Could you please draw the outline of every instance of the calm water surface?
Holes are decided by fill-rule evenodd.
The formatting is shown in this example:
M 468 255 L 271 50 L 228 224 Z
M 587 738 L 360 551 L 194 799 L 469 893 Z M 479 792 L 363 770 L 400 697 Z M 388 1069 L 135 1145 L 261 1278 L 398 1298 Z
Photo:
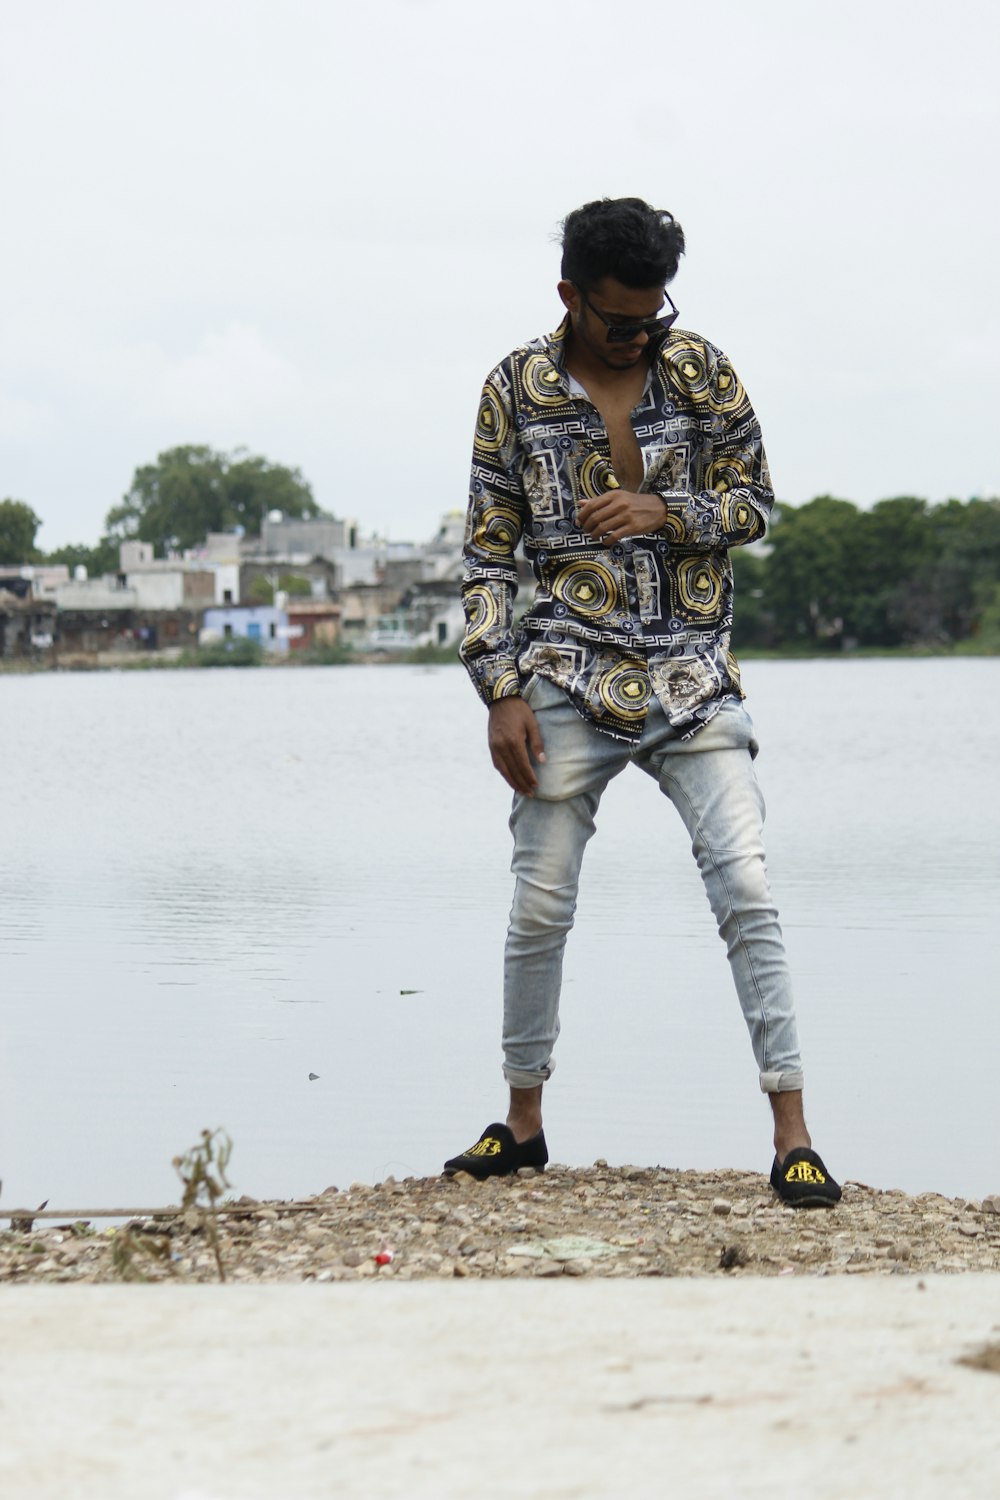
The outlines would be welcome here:
M 372 668 L 38 676 L 0 679 L 0 1158 L 4 1203 L 127 1206 L 177 1200 L 171 1161 L 206 1126 L 225 1125 L 235 1142 L 232 1171 L 237 1191 L 285 1198 L 359 1180 L 433 1172 L 505 1108 L 498 1056 L 500 964 L 510 890 L 506 791 L 485 754 L 485 716 L 460 668 Z M 769 864 L 797 983 L 812 1132 L 835 1172 L 877 1185 L 975 1196 L 1000 1191 L 998 949 L 1000 661 L 871 661 L 748 664 L 749 703 L 763 747 L 757 767 L 769 802 Z M 643 774 L 630 770 L 608 788 L 567 956 L 558 1072 L 547 1090 L 547 1132 L 554 1159 L 769 1168 L 768 1117 L 725 960 L 678 817 Z

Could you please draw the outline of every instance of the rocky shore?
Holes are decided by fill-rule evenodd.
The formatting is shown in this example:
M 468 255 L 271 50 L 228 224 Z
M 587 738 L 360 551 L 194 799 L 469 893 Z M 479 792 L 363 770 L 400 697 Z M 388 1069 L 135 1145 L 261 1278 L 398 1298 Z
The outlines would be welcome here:
M 99 1219 L 71 1223 L 39 1219 L 0 1226 L 0 1283 L 154 1281 L 207 1282 L 219 1280 L 219 1260 L 227 1281 L 253 1283 L 394 1279 L 586 1276 L 614 1278 L 951 1273 L 1000 1270 L 1000 1194 L 976 1200 L 881 1190 L 849 1181 L 835 1210 L 796 1211 L 781 1204 L 760 1174 L 724 1170 L 701 1172 L 609 1165 L 600 1160 L 591 1168 L 556 1166 L 480 1183 L 463 1174 L 329 1189 L 312 1199 L 291 1204 L 241 1199 L 222 1208 L 214 1223 L 201 1210 L 158 1214 L 105 1229 Z

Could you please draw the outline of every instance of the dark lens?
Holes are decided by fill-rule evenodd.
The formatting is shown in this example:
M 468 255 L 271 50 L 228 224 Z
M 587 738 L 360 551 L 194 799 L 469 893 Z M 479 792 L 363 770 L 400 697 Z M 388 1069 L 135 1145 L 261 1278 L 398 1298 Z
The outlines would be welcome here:
M 633 324 L 619 325 L 608 325 L 607 338 L 609 342 L 630 342 L 640 333 L 646 333 L 651 339 L 662 331 L 663 325 L 659 319 L 651 319 Z
M 630 342 L 644 325 L 637 325 L 608 325 L 607 332 L 607 341 L 615 343 L 623 343 Z

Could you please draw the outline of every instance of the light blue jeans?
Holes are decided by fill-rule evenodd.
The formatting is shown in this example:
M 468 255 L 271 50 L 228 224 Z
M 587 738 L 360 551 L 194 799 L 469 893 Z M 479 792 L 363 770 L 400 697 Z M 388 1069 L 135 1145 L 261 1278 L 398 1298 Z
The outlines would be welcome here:
M 515 794 L 510 824 L 514 840 L 513 870 L 516 885 L 505 951 L 504 978 L 504 1072 L 509 1085 L 524 1089 L 542 1083 L 552 1074 L 565 943 L 574 919 L 580 870 L 604 787 L 632 761 L 654 778 L 682 817 L 728 957 L 765 1093 L 802 1089 L 802 1071 L 791 987 L 783 941 L 766 875 L 763 839 L 764 803 L 752 764 L 758 748 L 749 716 L 737 700 L 728 700 L 708 724 L 687 741 L 680 739 L 653 698 L 640 742 L 634 747 L 601 733 L 581 718 L 563 691 L 537 675 L 528 682 L 524 696 L 537 716 L 547 760 L 536 766 L 539 786 L 533 798 Z

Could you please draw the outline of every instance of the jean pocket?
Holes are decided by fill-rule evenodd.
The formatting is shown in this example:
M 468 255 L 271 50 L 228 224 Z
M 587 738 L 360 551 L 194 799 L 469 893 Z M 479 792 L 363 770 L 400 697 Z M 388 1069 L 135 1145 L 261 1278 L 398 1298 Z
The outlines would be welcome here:
M 565 701 L 565 693 L 549 679 L 537 673 L 533 673 L 522 690 L 521 696 L 522 700 L 535 710 Z

